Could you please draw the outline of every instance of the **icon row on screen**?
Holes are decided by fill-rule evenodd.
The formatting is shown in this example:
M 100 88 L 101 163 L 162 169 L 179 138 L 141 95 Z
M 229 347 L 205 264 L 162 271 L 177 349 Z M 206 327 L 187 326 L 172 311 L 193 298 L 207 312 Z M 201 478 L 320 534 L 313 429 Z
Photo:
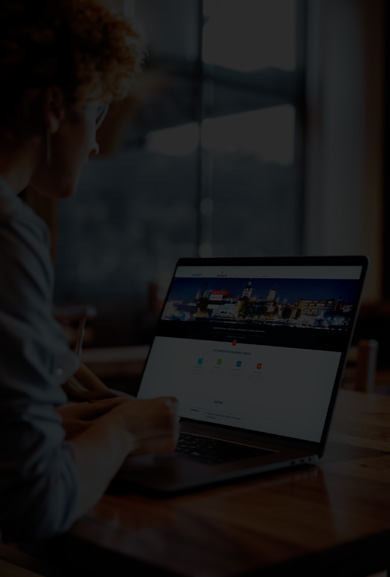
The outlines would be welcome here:
M 204 363 L 204 357 L 199 357 L 197 360 L 197 362 L 198 366 L 202 366 Z M 243 361 L 239 360 L 237 360 L 235 364 L 236 369 L 237 368 L 241 368 L 243 364 Z M 216 365 L 219 366 L 221 366 L 223 362 L 223 359 L 219 358 L 216 361 Z M 257 363 L 256 366 L 256 370 L 261 370 L 263 365 L 263 363 Z

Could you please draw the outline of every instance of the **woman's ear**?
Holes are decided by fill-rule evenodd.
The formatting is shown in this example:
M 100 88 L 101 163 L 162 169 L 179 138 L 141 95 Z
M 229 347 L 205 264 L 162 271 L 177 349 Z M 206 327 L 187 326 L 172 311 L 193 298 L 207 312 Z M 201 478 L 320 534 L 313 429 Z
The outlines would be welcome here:
M 57 132 L 62 121 L 65 115 L 65 99 L 62 90 L 56 86 L 50 86 L 45 90 L 43 102 L 44 108 L 44 118 L 46 129 L 49 133 L 53 134 Z

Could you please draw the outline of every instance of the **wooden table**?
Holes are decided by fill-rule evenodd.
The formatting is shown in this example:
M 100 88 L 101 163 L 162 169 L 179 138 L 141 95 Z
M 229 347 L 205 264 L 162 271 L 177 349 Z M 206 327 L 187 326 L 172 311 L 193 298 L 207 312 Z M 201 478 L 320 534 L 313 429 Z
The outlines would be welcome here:
M 390 547 L 390 398 L 341 390 L 332 424 L 327 451 L 320 466 L 288 471 L 174 498 L 157 500 L 131 493 L 110 492 L 64 536 L 50 543 L 51 557 L 78 568 L 77 574 L 116 575 L 172 575 L 194 577 L 219 577 L 295 575 L 366 575 L 388 568 Z

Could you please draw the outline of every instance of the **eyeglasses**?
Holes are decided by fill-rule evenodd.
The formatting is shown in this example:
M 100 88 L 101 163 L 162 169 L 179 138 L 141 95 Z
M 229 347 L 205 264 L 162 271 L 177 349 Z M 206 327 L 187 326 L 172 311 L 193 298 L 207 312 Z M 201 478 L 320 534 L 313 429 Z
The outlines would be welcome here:
M 109 109 L 109 105 L 105 104 L 103 104 L 98 107 L 97 115 L 96 116 L 96 130 L 100 127 L 104 120 L 107 114 Z

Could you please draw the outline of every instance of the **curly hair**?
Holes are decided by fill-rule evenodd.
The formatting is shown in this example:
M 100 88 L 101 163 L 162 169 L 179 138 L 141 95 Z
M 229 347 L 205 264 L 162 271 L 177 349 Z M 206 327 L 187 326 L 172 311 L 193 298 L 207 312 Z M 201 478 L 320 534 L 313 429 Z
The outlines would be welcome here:
M 93 97 L 107 103 L 123 98 L 129 93 L 131 81 L 139 67 L 142 56 L 137 33 L 126 19 L 114 14 L 94 0 L 2 0 L 0 4 L 0 76 L 1 80 L 0 101 L 0 132 L 25 132 L 31 129 L 31 117 L 35 115 L 37 102 L 42 91 L 49 86 L 59 86 L 69 103 L 83 102 Z

